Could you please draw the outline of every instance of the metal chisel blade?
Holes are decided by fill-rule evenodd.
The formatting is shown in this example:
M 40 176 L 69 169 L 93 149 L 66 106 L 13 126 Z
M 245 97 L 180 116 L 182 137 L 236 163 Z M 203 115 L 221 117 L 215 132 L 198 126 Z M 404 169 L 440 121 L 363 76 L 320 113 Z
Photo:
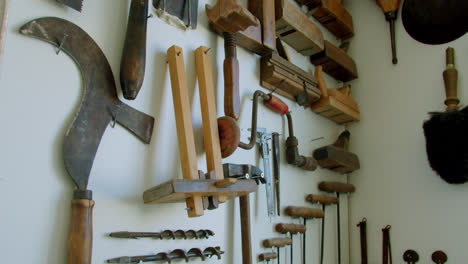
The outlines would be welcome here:
M 83 0 L 57 0 L 57 2 L 61 3 L 70 7 L 80 12 L 81 12 L 83 3 Z

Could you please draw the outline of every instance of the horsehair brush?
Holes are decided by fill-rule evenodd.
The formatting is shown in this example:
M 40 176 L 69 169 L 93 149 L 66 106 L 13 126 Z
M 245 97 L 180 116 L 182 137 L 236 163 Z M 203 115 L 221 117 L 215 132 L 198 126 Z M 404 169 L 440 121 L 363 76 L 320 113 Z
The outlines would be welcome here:
M 446 69 L 443 73 L 446 95 L 445 103 L 447 106 L 446 112 L 430 112 L 430 119 L 424 122 L 423 127 L 426 140 L 426 150 L 429 163 L 433 170 L 438 173 L 441 178 L 447 182 L 453 184 L 460 184 L 468 181 L 468 108 L 466 107 L 459 111 L 458 108 L 459 99 L 457 97 L 457 71 L 455 67 L 454 56 L 454 49 L 450 47 L 446 49 Z

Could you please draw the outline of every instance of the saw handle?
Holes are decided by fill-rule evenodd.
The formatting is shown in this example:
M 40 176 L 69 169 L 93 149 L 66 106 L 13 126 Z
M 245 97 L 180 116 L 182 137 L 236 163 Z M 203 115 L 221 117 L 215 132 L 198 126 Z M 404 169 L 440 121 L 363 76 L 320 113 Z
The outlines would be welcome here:
M 267 239 L 263 241 L 263 246 L 267 248 L 277 247 L 281 247 L 292 244 L 292 242 L 291 238 L 270 238 L 272 239 Z
M 71 214 L 71 219 L 69 233 L 67 243 L 67 264 L 91 264 L 92 246 L 92 212 L 94 204 L 94 200 L 80 199 L 73 199 L 71 206 L 72 211 Z
M 280 223 L 275 226 L 275 230 L 280 233 L 289 233 L 293 234 L 300 233 L 305 233 L 306 231 L 306 226 L 301 224 L 292 224 Z
M 444 84 L 445 84 L 446 99 L 444 102 L 447 106 L 446 111 L 451 111 L 456 110 L 459 103 L 459 99 L 457 97 L 457 85 L 458 75 L 457 70 L 455 67 L 454 52 L 453 48 L 450 47 L 446 49 L 446 69 L 443 73 Z
M 145 71 L 146 47 L 146 34 L 148 10 L 148 0 L 132 0 L 129 13 L 126 36 L 121 60 L 120 75 L 120 81 L 124 98 L 130 100 L 134 100 L 138 94 L 143 83 Z

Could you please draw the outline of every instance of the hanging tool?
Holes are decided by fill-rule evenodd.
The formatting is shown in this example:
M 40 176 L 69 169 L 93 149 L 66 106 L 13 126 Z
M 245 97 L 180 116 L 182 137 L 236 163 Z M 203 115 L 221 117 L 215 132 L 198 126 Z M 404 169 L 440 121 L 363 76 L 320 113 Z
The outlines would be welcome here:
M 121 238 L 131 238 L 135 239 L 140 238 L 148 238 L 169 239 L 203 239 L 203 238 L 207 239 L 211 236 L 214 236 L 214 232 L 210 230 L 206 229 L 196 230 L 186 230 L 188 231 L 180 230 L 173 231 L 171 230 L 165 230 L 161 232 L 129 232 L 127 231 L 113 232 L 109 234 L 110 237 Z
M 267 206 L 268 216 L 271 217 L 275 215 L 274 203 L 273 198 L 273 185 L 270 170 L 270 163 L 269 146 L 268 141 L 271 135 L 267 132 L 265 128 L 257 128 L 258 137 L 257 142 L 260 148 L 260 153 L 263 160 L 263 169 L 266 183 L 265 183 L 267 202 Z
M 250 203 L 249 194 L 243 196 L 239 196 L 240 212 L 241 231 L 242 241 L 242 256 L 243 264 L 251 264 L 252 262 L 251 244 L 250 225 Z M 258 168 L 252 165 L 248 164 L 239 165 L 227 163 L 228 164 L 223 164 L 224 177 L 228 178 L 243 179 L 251 179 L 256 180 L 257 184 L 261 183 L 265 183 L 264 175 L 262 171 Z
M 306 230 L 306 226 L 305 225 L 297 224 L 290 224 L 280 223 L 275 226 L 275 230 L 280 233 L 289 233 L 290 235 L 291 240 L 290 253 L 290 263 L 293 264 L 293 235 L 297 234 L 298 233 L 305 234 Z
M 306 197 L 306 201 L 307 201 L 314 204 L 318 203 L 322 204 L 322 210 L 324 214 L 324 216 L 322 220 L 321 233 L 321 262 L 319 263 L 323 263 L 324 255 L 324 242 L 325 222 L 325 210 L 327 205 L 336 204 L 338 204 L 339 200 L 337 198 L 324 195 L 315 195 L 311 194 Z
M 67 264 L 85 264 L 91 262 L 92 244 L 92 211 L 94 204 L 92 197 L 92 191 L 87 189 L 89 176 L 100 141 L 109 123 L 114 120 L 125 127 L 145 143 L 150 142 L 154 122 L 154 118 L 139 111 L 119 101 L 116 92 L 115 82 L 111 68 L 101 49 L 87 33 L 73 23 L 59 18 L 49 17 L 32 20 L 20 28 L 20 34 L 33 37 L 58 46 L 75 61 L 80 70 L 85 88 L 78 110 L 72 123 L 66 133 L 63 145 L 63 157 L 66 169 L 75 184 L 76 188 L 73 193 L 72 208 L 72 214 L 67 244 Z M 62 38 L 68 36 L 67 40 L 58 44 L 57 40 Z
M 468 117 L 468 106 L 459 111 L 458 107 L 459 101 L 457 97 L 457 86 L 458 74 L 455 66 L 454 49 L 450 47 L 446 49 L 446 69 L 443 73 L 443 77 L 445 84 L 446 99 L 444 103 L 447 105 L 446 112 L 430 112 L 430 119 L 424 122 L 423 126 L 426 142 L 426 147 L 427 157 L 431 167 L 442 179 L 451 184 L 460 184 L 468 181 L 468 169 L 466 165 L 465 157 L 467 154 L 468 143 L 465 139 L 468 132 L 468 126 L 466 121 Z
M 131 1 L 126 34 L 120 67 L 120 82 L 123 94 L 123 97 L 129 100 L 134 100 L 137 96 L 143 83 L 145 73 L 146 53 L 146 35 L 147 29 L 148 9 L 149 7 L 148 0 L 133 0 Z
M 264 262 L 267 261 L 268 264 L 272 259 L 277 259 L 278 257 L 277 253 L 271 252 L 267 252 L 265 253 L 261 253 L 259 256 L 259 260 Z
M 298 139 L 294 136 L 293 123 L 292 119 L 291 112 L 288 112 L 287 115 L 289 134 L 289 136 L 286 141 L 287 151 L 286 149 L 287 162 L 305 170 L 314 171 L 317 167 L 317 163 L 315 159 L 311 157 L 306 157 L 299 154 L 298 145 Z
M 338 247 L 338 264 L 342 263 L 341 262 L 341 244 L 340 223 L 340 204 L 339 200 L 340 196 L 340 193 L 344 193 L 347 194 L 352 193 L 356 190 L 355 189 L 354 185 L 345 183 L 337 182 L 320 182 L 318 186 L 319 190 L 331 193 L 335 192 L 336 194 L 336 198 L 338 199 L 337 206 L 337 231 L 338 239 L 337 237 Z
M 61 3 L 74 9 L 80 12 L 81 12 L 83 3 L 83 0 L 57 0 L 57 2 Z
M 200 257 L 204 262 L 207 257 L 211 257 L 215 256 L 219 259 L 221 259 L 221 255 L 225 252 L 220 250 L 220 247 L 209 247 L 204 250 L 197 248 L 193 248 L 186 252 L 185 250 L 179 249 L 174 250 L 168 253 L 164 252 L 159 253 L 154 255 L 136 256 L 131 256 L 121 257 L 110 259 L 105 262 L 110 263 L 135 263 L 146 262 L 163 261 L 171 264 L 173 260 L 177 260 L 184 259 L 187 263 L 192 258 Z
M 239 78 L 239 65 L 236 52 L 236 38 L 235 33 L 246 29 L 251 26 L 258 26 L 259 22 L 257 18 L 246 9 L 241 6 L 239 0 L 218 0 L 217 4 L 213 7 L 206 5 L 206 14 L 210 22 L 223 31 L 225 52 L 224 69 L 224 109 L 225 115 L 237 120 L 239 119 L 240 111 Z
M 368 263 L 367 250 L 367 226 L 367 219 L 365 218 L 363 218 L 361 222 L 356 225 L 360 228 L 360 234 L 361 254 L 361 264 L 366 264 Z
M 391 251 L 390 234 L 389 232 L 392 226 L 388 225 L 386 227 L 382 229 L 383 237 L 383 244 L 382 264 L 392 264 L 392 255 Z
M 468 20 L 465 18 L 468 11 L 468 1 L 462 0 L 448 0 L 444 1 L 436 0 L 404 0 L 402 11 L 402 21 L 405 29 L 411 37 L 420 42 L 427 44 L 442 44 L 450 42 L 457 39 L 465 34 L 468 30 Z
M 445 264 L 443 263 L 447 262 L 447 256 L 443 251 L 439 250 L 433 253 L 431 257 L 432 261 L 436 263 L 437 264 Z
M 306 225 L 307 227 L 306 222 L 308 219 L 320 218 L 324 218 L 324 214 L 323 210 L 304 207 L 288 206 L 285 211 L 286 214 L 291 217 L 299 217 L 303 219 L 303 223 L 305 227 Z M 303 235 L 303 259 L 304 263 L 308 263 L 306 261 L 306 237 L 304 232 Z
M 198 0 L 187 0 L 183 1 L 177 0 L 153 0 L 153 5 L 155 9 L 155 12 L 159 18 L 163 19 L 167 24 L 174 25 L 184 30 L 189 29 L 196 29 L 197 25 L 198 15 Z
M 388 21 L 390 25 L 391 49 L 392 47 L 392 61 L 393 65 L 398 63 L 396 52 L 395 33 L 395 22 L 397 18 L 398 11 L 400 3 L 400 0 L 376 0 L 376 3 L 379 5 L 383 12 L 385 16 L 386 21 Z
M 357 155 L 349 151 L 348 150 L 349 140 L 350 136 L 350 132 L 346 130 L 340 134 L 338 138 L 334 144 L 322 147 L 314 150 L 313 155 L 318 162 L 320 166 L 342 174 L 349 173 L 360 168 L 359 159 Z
M 280 248 L 286 246 L 286 245 L 290 245 L 292 244 L 292 240 L 289 238 L 270 238 L 272 239 L 267 239 L 263 241 L 263 247 L 268 248 L 276 247 L 277 250 L 278 264 L 280 263 Z
M 280 167 L 280 163 L 279 134 L 275 132 L 274 132 L 270 135 L 272 135 L 272 139 L 273 161 L 273 174 L 275 186 L 276 202 L 277 211 L 277 215 L 280 216 Z
M 410 250 L 406 250 L 403 255 L 403 260 L 409 264 L 414 264 L 419 261 L 419 256 L 417 252 L 413 250 L 409 249 Z

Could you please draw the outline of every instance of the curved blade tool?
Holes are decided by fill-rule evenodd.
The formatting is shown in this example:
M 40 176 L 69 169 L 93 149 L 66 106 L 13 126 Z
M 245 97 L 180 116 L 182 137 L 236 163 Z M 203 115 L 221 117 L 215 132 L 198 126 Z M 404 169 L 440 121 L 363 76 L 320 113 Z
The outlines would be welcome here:
M 67 249 L 67 264 L 86 264 L 91 262 L 92 234 L 92 210 L 94 203 L 91 190 L 87 190 L 89 174 L 102 136 L 110 121 L 114 120 L 128 129 L 144 142 L 149 144 L 154 124 L 154 118 L 138 111 L 121 102 L 117 96 L 114 78 L 109 64 L 105 56 L 99 47 L 89 35 L 73 23 L 59 18 L 47 17 L 33 20 L 22 26 L 20 30 L 21 34 L 39 39 L 54 45 L 67 54 L 74 60 L 81 72 L 84 85 L 84 91 L 79 108 L 72 123 L 66 133 L 63 148 L 63 154 L 66 170 L 76 185 L 72 202 L 72 214 Z

